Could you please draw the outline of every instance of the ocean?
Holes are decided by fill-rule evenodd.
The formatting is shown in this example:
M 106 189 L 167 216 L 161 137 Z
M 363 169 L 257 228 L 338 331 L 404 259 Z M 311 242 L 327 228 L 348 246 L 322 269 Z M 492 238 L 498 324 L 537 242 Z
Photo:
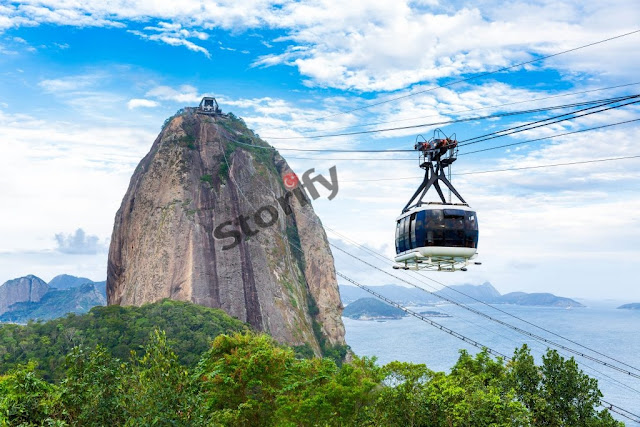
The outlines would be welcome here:
M 609 301 L 579 301 L 588 307 L 567 309 L 563 308 L 508 305 L 497 305 L 500 309 L 630 365 L 640 368 L 640 310 L 627 310 L 615 309 L 623 302 Z M 394 360 L 426 364 L 431 370 L 448 372 L 458 359 L 459 349 L 465 349 L 474 355 L 478 349 L 416 318 L 409 316 L 398 320 L 366 321 L 343 318 L 346 330 L 346 341 L 358 356 L 376 356 L 380 365 Z M 515 349 L 525 343 L 530 347 L 538 363 L 549 345 L 545 344 L 450 304 L 408 307 L 417 312 L 429 310 L 448 314 L 452 317 L 431 317 L 430 319 L 505 355 L 512 356 Z M 605 400 L 636 414 L 640 414 L 640 380 L 577 356 L 575 358 L 585 373 L 597 379 Z M 481 304 L 474 304 L 473 307 L 496 318 L 576 350 L 584 350 L 577 346 Z M 612 414 L 628 426 L 640 426 L 622 417 Z M 567 359 L 571 354 L 563 350 L 557 350 Z

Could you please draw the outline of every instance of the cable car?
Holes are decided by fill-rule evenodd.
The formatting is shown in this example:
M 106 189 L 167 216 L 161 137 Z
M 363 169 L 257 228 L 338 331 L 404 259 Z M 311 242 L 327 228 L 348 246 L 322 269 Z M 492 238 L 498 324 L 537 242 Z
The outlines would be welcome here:
M 450 166 L 457 158 L 457 140 L 447 137 L 437 129 L 433 138 L 429 140 L 417 141 L 414 148 L 419 151 L 420 167 L 426 171 L 423 181 L 396 220 L 395 247 L 396 245 L 395 269 L 424 269 L 442 271 L 466 271 L 469 261 L 477 257 L 478 234 L 478 222 L 476 213 L 465 201 L 451 183 L 445 172 L 450 175 Z M 440 198 L 440 202 L 423 202 L 423 198 L 432 187 L 436 190 Z M 440 183 L 444 184 L 450 191 L 449 201 L 445 198 Z M 459 203 L 451 203 L 451 192 L 459 199 Z

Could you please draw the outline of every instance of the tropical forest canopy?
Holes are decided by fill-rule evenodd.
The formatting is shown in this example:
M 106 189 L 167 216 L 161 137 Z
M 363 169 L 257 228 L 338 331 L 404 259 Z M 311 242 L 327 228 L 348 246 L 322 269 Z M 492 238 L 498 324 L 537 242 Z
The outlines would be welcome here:
M 378 367 L 374 359 L 354 357 L 347 364 L 328 358 L 307 357 L 275 342 L 269 335 L 253 333 L 240 322 L 219 311 L 173 301 L 165 301 L 140 307 L 104 307 L 92 309 L 90 314 L 23 326 L 5 325 L 0 328 L 2 367 L 0 378 L 0 425 L 76 425 L 80 426 L 105 425 L 253 425 L 305 426 L 309 425 L 466 426 L 524 426 L 528 425 L 619 426 L 606 410 L 598 410 L 600 394 L 596 380 L 582 373 L 573 359 L 564 359 L 556 351 L 548 351 L 538 366 L 526 345 L 516 350 L 510 362 L 492 358 L 485 350 L 474 356 L 462 351 L 450 373 L 433 372 L 426 365 L 397 362 Z

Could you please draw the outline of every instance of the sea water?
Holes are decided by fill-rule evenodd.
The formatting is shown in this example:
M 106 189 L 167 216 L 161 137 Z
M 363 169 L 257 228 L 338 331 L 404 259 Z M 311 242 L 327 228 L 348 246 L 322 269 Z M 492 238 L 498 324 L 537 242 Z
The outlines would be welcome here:
M 640 368 L 640 310 L 626 310 L 614 308 L 621 303 L 613 301 L 598 302 L 592 301 L 581 301 L 587 307 L 570 309 L 551 307 L 539 307 L 508 305 L 495 305 L 501 310 L 632 366 Z M 431 370 L 448 372 L 458 359 L 460 349 L 465 349 L 474 355 L 478 349 L 416 318 L 410 316 L 398 320 L 364 321 L 343 318 L 346 329 L 346 341 L 358 356 L 376 356 L 380 365 L 394 360 L 426 364 Z M 537 363 L 541 363 L 541 357 L 551 345 L 543 343 L 453 305 L 445 304 L 425 307 L 410 307 L 415 311 L 436 311 L 447 314 L 452 317 L 430 317 L 429 319 L 503 354 L 510 357 L 516 348 L 526 343 L 536 358 Z M 597 363 L 572 354 L 565 350 L 558 349 L 559 353 L 566 358 L 573 356 L 585 373 L 597 379 L 605 400 L 634 413 L 640 414 L 640 380 Z M 599 359 L 615 363 L 561 338 L 481 304 L 470 306 L 493 317 L 570 348 L 585 352 Z M 625 422 L 627 426 L 640 426 L 613 413 L 614 417 Z

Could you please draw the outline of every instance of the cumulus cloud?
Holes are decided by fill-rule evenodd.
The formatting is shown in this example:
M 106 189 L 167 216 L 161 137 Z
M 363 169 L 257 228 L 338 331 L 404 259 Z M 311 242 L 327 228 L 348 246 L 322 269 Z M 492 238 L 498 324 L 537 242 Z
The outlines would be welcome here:
M 91 87 L 105 75 L 93 74 L 84 74 L 82 75 L 76 75 L 61 77 L 63 78 L 45 79 L 41 80 L 38 84 L 45 92 L 62 94 L 77 91 Z
M 181 103 L 198 103 L 201 99 L 203 95 L 198 92 L 198 89 L 190 85 L 182 85 L 175 89 L 169 86 L 164 85 L 158 86 L 148 91 L 145 96 L 162 100 L 166 100 Z
M 255 66 L 287 65 L 296 68 L 311 86 L 322 86 L 361 91 L 387 91 L 400 89 L 417 83 L 470 73 L 480 73 L 630 31 L 637 28 L 638 5 L 631 0 L 615 0 L 611 3 L 533 0 L 524 4 L 518 1 L 461 2 L 456 9 L 430 1 L 371 2 L 366 0 L 351 1 L 347 4 L 338 0 L 299 2 L 291 0 L 255 0 L 203 3 L 197 0 L 186 0 L 178 6 L 172 2 L 87 1 L 79 3 L 54 0 L 31 0 L 25 4 L 3 6 L 0 21 L 0 28 L 49 23 L 61 25 L 128 27 L 128 31 L 146 39 L 183 47 L 210 56 L 209 50 L 201 44 L 208 39 L 207 30 L 216 29 L 239 31 L 258 28 L 276 29 L 280 35 L 266 42 L 281 50 L 255 59 Z M 636 35 L 553 59 L 529 68 L 552 67 L 572 76 L 631 77 L 638 64 L 638 57 L 631 55 L 640 36 Z M 139 22 L 157 22 L 141 28 Z
M 208 34 L 204 32 L 182 28 L 181 24 L 164 22 L 159 22 L 158 26 L 150 26 L 144 27 L 144 31 L 134 30 L 128 30 L 129 32 L 147 40 L 163 42 L 172 46 L 183 46 L 190 50 L 202 53 L 207 57 L 211 57 L 209 51 L 205 48 L 187 39 L 194 38 L 198 40 L 203 41 L 208 39 Z
M 92 255 L 105 250 L 105 245 L 101 243 L 97 235 L 87 235 L 83 229 L 79 228 L 72 234 L 59 233 L 54 236 L 57 244 L 57 251 L 67 254 L 81 254 Z
M 135 99 L 132 99 L 127 102 L 127 106 L 130 110 L 141 107 L 147 108 L 151 108 L 156 107 L 160 104 L 157 102 L 152 100 L 133 98 Z

